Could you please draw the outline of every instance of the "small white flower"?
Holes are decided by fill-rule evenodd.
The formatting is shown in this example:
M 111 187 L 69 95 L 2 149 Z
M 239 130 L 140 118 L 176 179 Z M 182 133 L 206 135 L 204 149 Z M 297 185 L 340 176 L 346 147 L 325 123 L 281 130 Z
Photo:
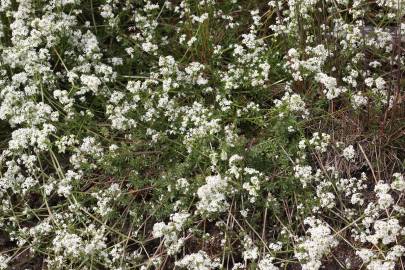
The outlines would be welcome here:
M 356 153 L 353 146 L 351 145 L 350 145 L 343 150 L 343 155 L 346 160 L 351 161 L 355 158 L 356 154 Z

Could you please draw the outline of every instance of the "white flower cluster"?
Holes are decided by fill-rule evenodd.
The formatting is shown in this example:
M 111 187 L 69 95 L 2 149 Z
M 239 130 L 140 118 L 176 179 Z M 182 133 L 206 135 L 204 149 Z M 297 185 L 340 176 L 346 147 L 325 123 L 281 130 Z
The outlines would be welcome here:
M 346 160 L 351 161 L 355 158 L 356 153 L 353 146 L 351 145 L 350 145 L 344 149 L 343 150 L 343 155 Z
M 344 0 L 306 0 L 270 1 L 267 6 L 253 4 L 249 1 L 162 1 L 0 0 L 0 136 L 2 140 L 0 158 L 0 231 L 6 235 L 6 248 L 1 242 L 0 269 L 42 267 L 18 262 L 23 254 L 29 260 L 38 256 L 47 269 L 140 269 L 161 268 L 212 269 L 219 268 L 272 270 L 289 267 L 298 260 L 304 269 L 320 270 L 324 257 L 338 245 L 337 237 L 342 238 L 370 270 L 398 268 L 404 255 L 405 179 L 400 170 L 400 147 L 391 145 L 396 139 L 380 144 L 381 156 L 365 163 L 361 160 L 346 124 L 356 125 L 355 134 L 365 145 L 371 137 L 357 135 L 365 131 L 392 139 L 401 132 L 399 123 L 403 99 L 401 95 L 401 67 L 405 65 L 405 56 L 402 52 L 405 23 L 399 21 L 405 13 L 403 0 L 352 1 Z M 336 140 L 348 142 L 336 156 L 330 144 Z M 386 146 L 393 158 L 384 158 Z
M 321 265 L 321 259 L 330 252 L 332 248 L 336 247 L 338 243 L 334 236 L 331 233 L 331 229 L 326 223 L 312 217 L 305 218 L 305 224 L 311 227 L 306 231 L 309 236 L 302 238 L 300 242 L 295 246 L 295 255 L 301 263 L 303 270 L 316 270 L 320 269 Z
M 190 215 L 190 213 L 180 212 L 171 215 L 170 219 L 171 221 L 167 224 L 163 222 L 155 223 L 153 227 L 153 233 L 152 231 L 153 236 L 157 238 L 159 237 L 163 237 L 163 241 L 168 250 L 167 249 L 168 254 L 174 255 L 179 252 L 180 248 L 184 245 L 184 238 L 179 236 L 183 229 Z
M 363 106 L 367 105 L 368 101 L 368 98 L 364 96 L 360 91 L 352 96 L 352 105 L 354 109 L 358 109 L 362 107 Z
M 177 261 L 176 261 L 175 265 L 178 267 L 190 270 L 209 270 L 218 268 L 220 266 L 218 262 L 212 261 L 209 257 L 206 252 L 200 250 L 196 253 L 190 254 Z
M 83 140 L 81 145 L 77 148 L 75 148 L 75 154 L 71 155 L 70 160 L 71 164 L 73 165 L 75 169 L 81 168 L 83 165 L 88 164 L 95 169 L 97 166 L 95 163 L 91 162 L 90 163 L 91 159 L 95 159 L 99 161 L 101 161 L 102 156 L 104 155 L 103 150 L 99 142 L 96 141 L 96 138 L 92 137 L 85 137 Z
M 242 35 L 242 44 L 231 44 L 230 47 L 233 51 L 232 56 L 236 59 L 235 64 L 229 64 L 226 71 L 222 73 L 222 81 L 228 90 L 240 88 L 243 85 L 249 85 L 253 87 L 263 87 L 269 80 L 270 69 L 271 67 L 265 57 L 265 52 L 266 44 L 263 39 L 257 38 L 258 31 L 261 24 L 260 17 L 257 10 L 251 12 L 254 23 L 250 29 L 250 33 Z
M 223 177 L 220 175 L 216 175 L 214 176 L 209 176 L 205 178 L 206 182 L 203 186 L 199 187 L 197 193 L 199 200 L 196 206 L 198 212 L 210 214 L 215 213 L 220 213 L 226 210 L 228 206 L 228 202 L 226 200 L 226 189 L 228 186 L 228 181 L 227 177 Z
M 378 220 L 374 222 L 373 228 L 375 232 L 375 233 L 368 236 L 367 235 L 367 240 L 372 243 L 376 245 L 377 245 L 379 240 L 381 240 L 382 244 L 386 245 L 392 243 L 396 241 L 396 237 L 400 235 L 405 235 L 405 231 L 404 228 L 399 225 L 399 221 L 394 218 L 392 218 L 385 221 L 383 220 Z
M 336 184 L 338 190 L 343 193 L 345 197 L 350 198 L 350 203 L 354 205 L 358 204 L 363 206 L 364 202 L 364 198 L 361 192 L 368 186 L 366 184 L 367 178 L 365 173 L 362 173 L 362 175 L 360 179 L 355 178 L 353 177 L 349 179 L 341 178 Z
M 330 192 L 333 190 L 332 185 L 333 184 L 329 181 L 325 180 L 318 183 L 317 182 L 316 191 L 316 197 L 319 199 L 321 208 L 328 208 L 330 209 L 334 207 L 335 203 L 336 197 L 333 192 Z
M 91 225 L 85 229 L 82 236 L 74 233 L 71 233 L 66 230 L 60 230 L 56 232 L 56 235 L 52 242 L 53 244 L 53 251 L 60 256 L 65 257 L 77 257 L 85 254 L 87 255 L 91 255 L 101 251 L 106 247 L 106 238 L 104 235 L 105 228 L 104 227 L 96 229 L 94 225 Z
M 305 103 L 302 99 L 300 95 L 296 94 L 295 93 L 291 94 L 288 92 L 286 92 L 283 97 L 279 100 L 274 101 L 276 109 L 277 108 L 283 107 L 285 106 L 289 112 L 295 113 L 299 113 L 301 117 L 306 118 L 309 114 L 308 109 L 307 111 Z
M 310 166 L 303 166 L 298 164 L 294 166 L 294 174 L 295 178 L 299 179 L 301 183 L 304 188 L 310 183 L 314 180 L 314 176 L 312 174 L 312 167 Z
M 118 184 L 114 183 L 109 188 L 92 194 L 92 196 L 96 198 L 97 200 L 97 207 L 93 208 L 95 212 L 99 214 L 103 217 L 108 215 L 109 214 L 114 210 L 111 206 L 111 204 L 115 201 L 113 200 L 118 200 L 121 194 L 121 190 Z
M 244 248 L 242 255 L 245 261 L 252 260 L 256 260 L 259 256 L 259 251 L 258 247 L 254 244 L 252 240 L 249 236 L 245 236 L 242 243 Z
M 389 207 L 393 204 L 394 204 L 394 200 L 391 194 L 389 194 L 389 192 L 391 189 L 389 184 L 382 182 L 384 181 L 379 181 L 375 186 L 374 190 L 378 199 L 378 205 L 381 209 L 385 209 Z
M 245 168 L 244 171 L 245 177 L 248 177 L 249 181 L 242 184 L 243 189 L 247 190 L 249 195 L 249 202 L 254 204 L 258 196 L 259 198 L 260 185 L 264 177 L 263 174 L 256 170 L 251 168 Z
M 273 264 L 274 258 L 267 255 L 266 257 L 262 259 L 258 262 L 257 266 L 259 270 L 278 270 L 279 268 Z
M 356 252 L 356 253 L 362 260 L 367 266 L 367 270 L 390 270 L 395 269 L 395 262 L 405 254 L 405 247 L 400 245 L 395 245 L 388 251 L 385 257 L 385 259 L 379 259 L 377 253 L 369 249 L 362 249 Z
M 327 75 L 327 74 L 320 72 L 322 73 L 318 73 L 315 77 L 316 80 L 324 86 L 324 90 L 323 91 L 329 101 L 336 98 L 347 91 L 347 89 L 343 87 L 338 87 L 336 78 Z

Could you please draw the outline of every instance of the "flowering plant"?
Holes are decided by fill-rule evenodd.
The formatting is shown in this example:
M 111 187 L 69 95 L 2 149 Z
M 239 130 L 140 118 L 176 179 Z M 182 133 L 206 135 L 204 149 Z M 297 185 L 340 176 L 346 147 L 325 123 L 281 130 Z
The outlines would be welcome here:
M 0 0 L 0 269 L 251 269 L 270 270 L 300 267 L 307 270 L 330 269 L 404 269 L 405 239 L 404 177 L 405 139 L 403 135 L 405 45 L 405 1 L 395 0 L 275 0 L 267 3 L 259 0 L 198 1 L 178 0 Z

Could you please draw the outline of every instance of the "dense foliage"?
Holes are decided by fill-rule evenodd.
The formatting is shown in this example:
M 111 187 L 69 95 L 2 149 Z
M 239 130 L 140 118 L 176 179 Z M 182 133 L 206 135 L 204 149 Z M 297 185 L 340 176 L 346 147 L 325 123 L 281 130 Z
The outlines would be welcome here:
M 405 0 L 274 0 L 217 0 L 0 0 L 0 148 L 0 269 L 254 269 L 265 270 L 288 269 L 362 269 L 375 270 L 404 269 L 405 239 Z

